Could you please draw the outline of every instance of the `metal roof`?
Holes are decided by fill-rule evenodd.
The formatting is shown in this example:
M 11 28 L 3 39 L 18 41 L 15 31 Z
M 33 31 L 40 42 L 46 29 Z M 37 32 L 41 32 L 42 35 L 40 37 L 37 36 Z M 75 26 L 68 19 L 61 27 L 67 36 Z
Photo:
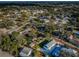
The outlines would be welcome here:
M 60 51 L 62 48 L 62 46 L 58 45 L 56 45 L 54 49 L 52 51 L 52 55 L 55 56 L 59 56 L 60 52 Z
M 30 56 L 31 52 L 32 54 L 32 49 L 27 47 L 24 47 L 20 53 L 20 56 L 25 57 L 26 56 Z
M 52 47 L 56 45 L 56 42 L 52 41 L 45 45 L 45 47 L 46 47 L 50 50 Z
M 46 54 L 53 56 L 59 56 L 60 52 L 60 50 L 64 47 L 62 45 L 58 45 L 56 42 L 52 41 L 50 42 L 44 46 L 43 50 L 45 51 L 42 51 Z

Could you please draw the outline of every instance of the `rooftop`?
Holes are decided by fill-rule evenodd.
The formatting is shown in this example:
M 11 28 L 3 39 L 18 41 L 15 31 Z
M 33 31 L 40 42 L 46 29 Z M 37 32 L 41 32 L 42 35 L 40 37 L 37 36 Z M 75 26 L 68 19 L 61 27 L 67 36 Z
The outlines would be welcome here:
M 27 57 L 31 55 L 32 51 L 32 49 L 27 47 L 24 47 L 20 53 L 20 56 L 25 57 Z

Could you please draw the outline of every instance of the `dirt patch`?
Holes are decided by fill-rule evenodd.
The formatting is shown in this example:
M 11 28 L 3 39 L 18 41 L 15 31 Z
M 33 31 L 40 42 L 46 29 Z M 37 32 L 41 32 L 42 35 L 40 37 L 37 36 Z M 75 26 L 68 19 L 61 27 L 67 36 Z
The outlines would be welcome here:
M 0 48 L 0 57 L 14 57 L 8 53 L 9 52 L 2 51 Z

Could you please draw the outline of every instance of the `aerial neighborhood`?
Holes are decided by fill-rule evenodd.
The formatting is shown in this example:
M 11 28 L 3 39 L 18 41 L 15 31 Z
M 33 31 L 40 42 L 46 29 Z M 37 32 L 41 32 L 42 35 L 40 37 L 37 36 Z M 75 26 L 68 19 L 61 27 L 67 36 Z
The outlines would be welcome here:
M 10 54 L 11 55 L 17 57 L 79 57 L 79 6 L 77 5 L 72 5 L 72 4 L 68 6 L 69 5 L 59 5 L 47 6 L 43 6 L 39 4 L 40 5 L 27 6 L 11 5 L 0 7 L 0 50 Z

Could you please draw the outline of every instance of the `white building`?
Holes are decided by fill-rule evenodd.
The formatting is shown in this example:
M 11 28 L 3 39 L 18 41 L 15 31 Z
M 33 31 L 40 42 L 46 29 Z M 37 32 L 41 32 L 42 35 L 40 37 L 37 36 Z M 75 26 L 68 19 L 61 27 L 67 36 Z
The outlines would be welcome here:
M 45 47 L 49 49 L 49 50 L 58 43 L 56 42 L 54 40 L 45 45 Z
M 30 48 L 26 47 L 25 46 L 19 54 L 21 57 L 27 57 L 31 56 L 33 50 Z

